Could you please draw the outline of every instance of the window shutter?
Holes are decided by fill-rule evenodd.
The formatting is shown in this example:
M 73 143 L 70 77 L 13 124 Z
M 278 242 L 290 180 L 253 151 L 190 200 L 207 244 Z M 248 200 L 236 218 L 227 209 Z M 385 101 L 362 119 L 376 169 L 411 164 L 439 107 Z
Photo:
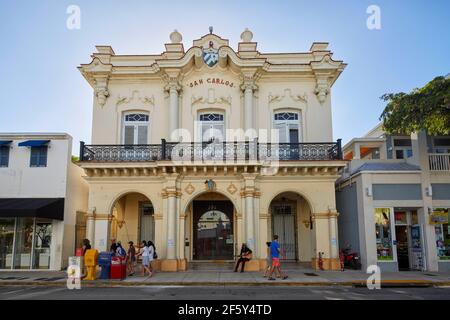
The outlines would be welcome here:
M 37 148 L 33 147 L 31 147 L 30 164 L 30 166 L 37 166 L 38 164 L 38 155 Z
M 215 124 L 213 125 L 212 126 L 212 134 L 215 139 L 216 142 L 222 142 L 224 139 L 224 125 L 222 124 Z
M 279 143 L 286 143 L 287 141 L 287 127 L 286 123 L 282 122 L 280 123 L 275 123 L 275 124 L 274 128 L 278 130 L 279 139 Z
M 124 144 L 129 145 L 135 144 L 134 143 L 134 133 L 135 127 L 133 126 L 125 126 L 124 133 Z
M 140 125 L 142 126 L 138 126 L 138 139 L 137 143 L 140 144 L 147 144 L 148 128 L 146 125 Z
M 48 148 L 45 146 L 40 148 L 40 157 L 39 166 L 47 166 L 47 152 Z
M 289 124 L 289 142 L 292 143 L 299 143 L 300 141 L 300 137 L 299 126 L 296 124 Z
M 202 123 L 201 126 L 201 141 L 204 142 L 208 142 L 211 138 L 211 125 L 206 123 Z

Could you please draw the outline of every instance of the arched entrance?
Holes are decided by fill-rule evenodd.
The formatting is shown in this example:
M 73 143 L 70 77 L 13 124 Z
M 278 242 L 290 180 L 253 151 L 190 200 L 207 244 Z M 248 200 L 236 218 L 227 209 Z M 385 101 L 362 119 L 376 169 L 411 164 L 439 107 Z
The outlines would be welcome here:
M 109 239 L 115 239 L 122 242 L 123 245 L 129 243 L 127 242 L 132 241 L 137 245 L 143 240 L 150 240 L 155 241 L 155 232 L 154 209 L 152 202 L 143 194 L 135 192 L 131 192 L 121 196 L 120 198 L 116 200 L 112 208 L 111 213 Z
M 208 192 L 197 197 L 192 201 L 188 208 L 190 217 L 190 230 L 186 230 L 187 238 L 192 239 L 191 252 L 187 252 L 187 257 L 191 256 L 191 260 L 198 261 L 225 261 L 234 259 L 235 245 L 235 212 L 233 203 L 224 196 L 218 193 Z
M 270 204 L 270 240 L 274 235 L 278 235 L 279 239 L 280 247 L 284 252 L 286 261 L 297 261 L 310 262 L 313 255 L 311 247 L 312 241 L 311 237 L 312 235 L 311 229 L 312 227 L 310 206 L 306 200 L 300 195 L 294 192 L 283 192 L 275 197 Z

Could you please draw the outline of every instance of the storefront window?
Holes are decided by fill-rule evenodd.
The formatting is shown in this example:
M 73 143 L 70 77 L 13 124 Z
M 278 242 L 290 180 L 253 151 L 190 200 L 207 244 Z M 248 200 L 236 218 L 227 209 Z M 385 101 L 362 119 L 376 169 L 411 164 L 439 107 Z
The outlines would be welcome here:
M 391 229 L 390 222 L 390 208 L 375 208 L 375 228 L 376 234 L 377 256 L 378 260 L 393 260 L 392 241 Z
M 50 265 L 50 250 L 52 229 L 52 225 L 50 221 L 42 220 L 37 218 L 35 227 L 34 246 L 34 254 L 33 269 L 49 269 Z
M 30 269 L 31 265 L 31 258 L 33 239 L 33 234 L 34 218 L 17 218 L 17 226 L 16 230 L 14 266 L 15 269 Z
M 438 212 L 441 215 L 446 215 L 446 223 L 436 224 L 435 227 L 436 241 L 437 249 L 437 253 L 440 260 L 450 260 L 450 224 L 448 223 L 450 218 L 449 215 L 449 208 L 440 208 L 438 209 L 433 209 L 434 213 Z
M 0 218 L 0 269 L 10 269 L 12 266 L 12 256 L 13 250 L 14 236 L 15 218 Z

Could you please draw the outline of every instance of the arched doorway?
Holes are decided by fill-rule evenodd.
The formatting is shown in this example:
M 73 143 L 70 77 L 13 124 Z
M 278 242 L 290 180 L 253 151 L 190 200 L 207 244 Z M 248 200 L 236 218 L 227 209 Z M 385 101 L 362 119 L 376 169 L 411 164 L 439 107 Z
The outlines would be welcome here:
M 135 192 L 131 192 L 124 195 L 117 199 L 112 207 L 109 237 L 109 239 L 115 239 L 122 242 L 123 245 L 128 243 L 129 241 L 133 241 L 137 245 L 143 240 L 150 240 L 155 241 L 155 232 L 154 209 L 152 202 L 143 194 Z
M 208 192 L 197 197 L 192 201 L 188 208 L 190 216 L 190 230 L 186 230 L 187 238 L 192 239 L 191 252 L 187 252 L 187 256 L 196 261 L 226 261 L 234 259 L 235 245 L 235 212 L 233 203 L 226 197 L 218 193 Z
M 312 250 L 311 228 L 312 229 L 311 213 L 309 204 L 302 196 L 294 192 L 283 192 L 275 197 L 270 204 L 270 238 L 277 234 L 279 238 L 280 247 L 284 253 L 286 261 L 295 261 L 310 262 L 313 255 Z

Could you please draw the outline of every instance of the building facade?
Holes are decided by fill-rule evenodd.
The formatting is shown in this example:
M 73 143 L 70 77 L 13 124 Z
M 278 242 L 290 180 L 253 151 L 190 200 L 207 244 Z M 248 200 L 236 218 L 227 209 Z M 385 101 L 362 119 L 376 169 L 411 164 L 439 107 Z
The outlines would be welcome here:
M 190 261 L 226 261 L 235 259 L 243 242 L 253 250 L 254 259 L 248 264 L 248 270 L 261 270 L 265 265 L 267 243 L 274 234 L 278 235 L 287 260 L 305 262 L 317 269 L 319 252 L 323 259 L 325 269 L 339 269 L 337 213 L 335 198 L 335 182 L 344 166 L 340 142 L 333 142 L 331 114 L 331 87 L 346 66 L 342 61 L 333 60 L 326 43 L 314 43 L 306 53 L 259 53 L 251 31 L 244 30 L 236 52 L 227 41 L 211 32 L 193 42 L 192 47 L 185 51 L 180 33 L 173 31 L 162 55 L 117 55 L 110 46 L 98 46 L 89 63 L 80 65 L 79 70 L 93 89 L 92 145 L 81 143 L 79 165 L 84 169 L 89 188 L 87 236 L 98 250 L 107 250 L 110 239 L 139 243 L 143 240 L 154 240 L 161 261 L 160 268 L 166 271 L 187 270 Z
M 68 134 L 60 133 L 41 133 L 37 134 L 21 133 L 1 133 L 0 138 L 0 269 L 20 270 L 41 269 L 60 270 L 67 265 L 68 257 L 74 254 L 75 248 L 75 242 L 81 242 L 85 230 L 77 229 L 77 216 L 81 221 L 87 210 L 88 184 L 82 177 L 84 174 L 82 169 L 71 161 L 72 151 L 72 139 Z
M 339 222 L 340 247 L 350 246 L 361 254 L 363 268 L 377 263 L 385 271 L 413 270 L 446 271 L 450 270 L 450 238 L 449 227 L 450 189 L 450 136 L 430 136 L 422 132 L 417 134 L 393 136 L 384 133 L 380 124 L 363 137 L 354 139 L 344 146 L 344 158 L 351 161 L 336 185 L 337 208 L 341 214 Z

